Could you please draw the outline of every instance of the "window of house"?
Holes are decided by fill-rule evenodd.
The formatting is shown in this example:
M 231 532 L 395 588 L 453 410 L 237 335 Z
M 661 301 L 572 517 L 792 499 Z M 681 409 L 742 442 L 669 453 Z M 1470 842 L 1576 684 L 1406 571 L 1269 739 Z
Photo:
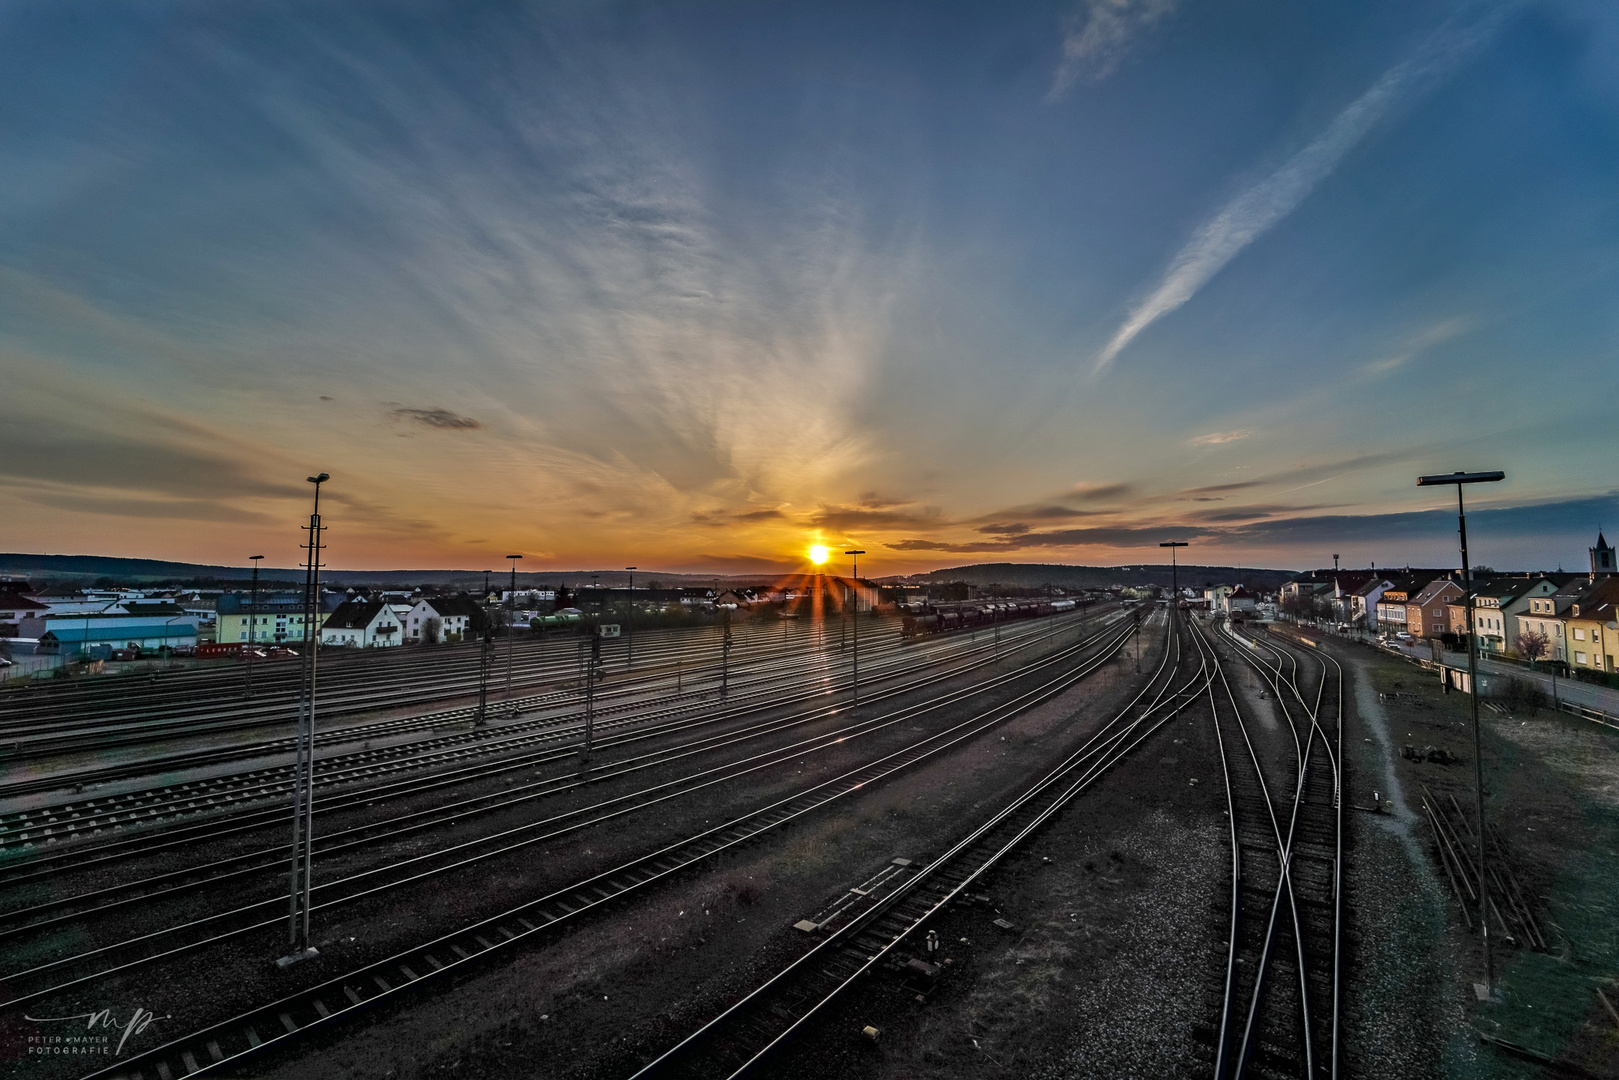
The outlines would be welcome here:
M 1577 640 L 1585 640 L 1585 634 L 1583 628 L 1575 628 L 1573 631 L 1573 637 Z
M 1577 663 L 1583 664 L 1587 663 L 1587 654 L 1584 652 L 1575 652 L 1575 658 Z

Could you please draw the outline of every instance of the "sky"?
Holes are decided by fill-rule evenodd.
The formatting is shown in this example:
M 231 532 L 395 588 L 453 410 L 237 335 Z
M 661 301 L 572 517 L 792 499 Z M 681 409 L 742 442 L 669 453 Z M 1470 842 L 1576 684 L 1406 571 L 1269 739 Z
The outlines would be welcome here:
M 1619 14 L 1610 2 L 1071 0 L 1016 3 L 191 3 L 4 0 L 0 14 L 0 550 L 294 565 L 317 471 L 331 566 L 481 568 L 522 552 L 526 569 L 796 570 L 811 544 L 863 549 L 862 573 L 893 574 L 985 561 L 1111 564 L 1161 561 L 1160 541 L 1187 540 L 1184 562 L 1287 567 L 1454 564 L 1454 489 L 1417 489 L 1418 474 L 1501 468 L 1507 481 L 1468 490 L 1473 559 L 1498 567 L 1581 568 L 1599 527 L 1619 534 Z

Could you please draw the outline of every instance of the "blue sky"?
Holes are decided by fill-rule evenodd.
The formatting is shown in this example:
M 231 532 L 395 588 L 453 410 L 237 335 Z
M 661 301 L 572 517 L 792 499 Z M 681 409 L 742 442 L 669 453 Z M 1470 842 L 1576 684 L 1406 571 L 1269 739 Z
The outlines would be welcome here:
M 0 6 L 0 375 L 0 484 L 10 549 L 236 561 L 251 550 L 293 563 L 310 471 L 329 471 L 331 560 L 342 567 L 475 566 L 520 550 L 541 566 L 790 567 L 810 542 L 863 546 L 874 574 L 977 561 L 1141 562 L 1167 537 L 1189 537 L 1192 561 L 1290 566 L 1446 564 L 1455 534 L 1443 495 L 1414 488 L 1419 472 L 1505 468 L 1509 481 L 1479 496 L 1478 558 L 1497 565 L 1578 566 L 1598 526 L 1619 533 L 1619 13 L 1606 3 L 1195 3 L 1188 0 L 1083 0 L 1044 4 L 79 4 L 58 1 Z

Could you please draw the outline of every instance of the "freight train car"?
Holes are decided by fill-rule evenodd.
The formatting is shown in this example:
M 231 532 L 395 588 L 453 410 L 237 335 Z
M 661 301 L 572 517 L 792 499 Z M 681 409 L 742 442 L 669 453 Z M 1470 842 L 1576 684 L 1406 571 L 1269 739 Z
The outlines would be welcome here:
M 918 614 L 907 614 L 902 622 L 901 635 L 907 639 L 1050 615 L 1056 612 L 1072 610 L 1076 605 L 1072 600 L 1045 601 L 1047 600 L 996 599 L 936 604 Z

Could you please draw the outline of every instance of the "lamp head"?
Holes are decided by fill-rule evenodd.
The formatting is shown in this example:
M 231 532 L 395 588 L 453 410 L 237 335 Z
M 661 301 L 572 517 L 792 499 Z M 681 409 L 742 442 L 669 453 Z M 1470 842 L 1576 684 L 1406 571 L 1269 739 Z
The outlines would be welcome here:
M 322 472 L 316 476 L 308 477 L 306 481 L 318 485 L 326 481 L 330 478 L 328 473 Z
M 844 554 L 855 556 L 867 553 L 863 550 L 847 550 Z
M 1418 486 L 1432 486 L 1489 482 L 1496 482 L 1504 480 L 1504 472 L 1496 471 L 1469 473 L 1458 471 L 1451 474 L 1438 474 L 1418 477 Z

